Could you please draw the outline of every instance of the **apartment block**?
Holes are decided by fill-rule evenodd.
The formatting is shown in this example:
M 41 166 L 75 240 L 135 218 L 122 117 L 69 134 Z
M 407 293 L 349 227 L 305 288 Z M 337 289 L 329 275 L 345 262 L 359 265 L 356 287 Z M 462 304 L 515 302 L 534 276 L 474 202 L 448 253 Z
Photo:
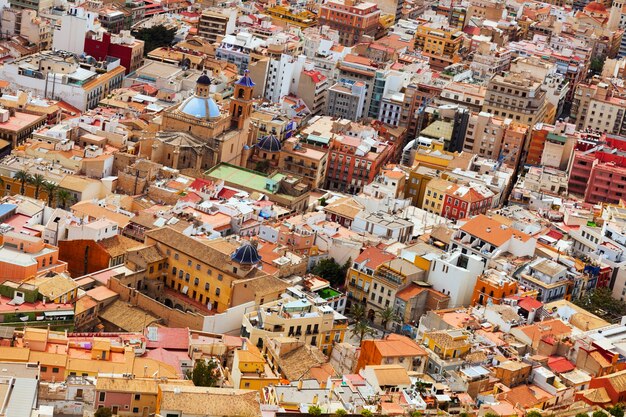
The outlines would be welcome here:
M 461 62 L 463 53 L 463 47 L 464 33 L 455 27 L 450 27 L 446 24 L 438 23 L 431 23 L 419 26 L 415 35 L 415 48 L 420 51 L 429 58 L 430 65 L 433 69 L 441 71 L 450 65 Z
M 340 44 L 347 46 L 352 46 L 357 43 L 365 36 L 375 37 L 377 33 L 378 29 L 381 12 L 375 3 L 358 0 L 331 0 L 321 5 L 319 9 L 319 25 L 323 25 L 338 31 L 340 35 Z

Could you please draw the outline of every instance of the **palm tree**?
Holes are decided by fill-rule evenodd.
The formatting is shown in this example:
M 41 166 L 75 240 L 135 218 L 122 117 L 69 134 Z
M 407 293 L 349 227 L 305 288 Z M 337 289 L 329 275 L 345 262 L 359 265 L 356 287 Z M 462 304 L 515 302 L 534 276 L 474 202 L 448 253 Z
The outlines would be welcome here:
M 366 313 L 363 304 L 355 302 L 353 302 L 350 308 L 350 313 L 356 322 L 359 322 L 366 318 L 365 317 Z
M 378 312 L 377 314 L 380 318 L 381 320 L 381 324 L 383 328 L 383 337 L 384 337 L 387 330 L 387 326 L 389 322 L 398 321 L 400 321 L 400 318 L 398 314 L 390 307 L 388 307 L 383 310 Z
M 29 178 L 29 183 L 35 187 L 35 191 L 34 196 L 37 199 L 39 199 L 39 194 L 40 190 L 44 183 L 46 183 L 45 177 L 41 174 L 35 174 Z
M 58 187 L 55 183 L 48 181 L 47 181 L 42 184 L 43 189 L 45 192 L 47 196 L 47 205 L 52 208 L 52 203 Z
M 354 326 L 350 331 L 353 336 L 358 336 L 360 345 L 365 337 L 366 336 L 375 336 L 375 331 L 369 325 L 366 321 L 362 320 L 357 322 Z
M 21 183 L 20 194 L 24 196 L 25 190 L 25 184 L 30 181 L 30 175 L 27 171 L 21 170 L 15 173 L 13 178 Z
M 61 206 L 64 210 L 65 209 L 68 203 L 72 200 L 72 196 L 69 191 L 68 191 L 64 189 L 58 189 L 56 193 L 57 200 L 57 204 Z

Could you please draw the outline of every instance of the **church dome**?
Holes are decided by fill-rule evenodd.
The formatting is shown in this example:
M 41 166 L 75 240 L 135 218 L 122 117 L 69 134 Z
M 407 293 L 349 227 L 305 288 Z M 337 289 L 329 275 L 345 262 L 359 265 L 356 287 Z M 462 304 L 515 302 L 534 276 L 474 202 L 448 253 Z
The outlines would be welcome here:
M 201 97 L 194 95 L 183 102 L 179 108 L 181 112 L 197 118 L 206 119 L 218 118 L 221 114 L 219 108 L 213 99 L 209 97 Z
M 196 82 L 197 84 L 204 85 L 211 85 L 211 80 L 206 73 L 203 73 L 198 79 Z
M 280 140 L 274 135 L 270 134 L 271 135 L 264 136 L 260 139 L 257 145 L 259 148 L 268 152 L 279 152 L 282 147 Z
M 235 251 L 231 256 L 231 259 L 236 262 L 243 265 L 251 265 L 258 264 L 261 260 L 257 250 L 252 244 L 246 242 L 239 247 Z

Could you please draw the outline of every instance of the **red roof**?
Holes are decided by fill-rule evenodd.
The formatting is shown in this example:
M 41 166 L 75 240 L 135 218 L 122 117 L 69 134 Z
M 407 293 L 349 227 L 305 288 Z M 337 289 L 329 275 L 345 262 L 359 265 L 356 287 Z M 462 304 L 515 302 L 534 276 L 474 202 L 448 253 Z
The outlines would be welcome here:
M 534 309 L 536 310 L 542 307 L 543 305 L 541 302 L 531 297 L 524 297 L 519 300 L 517 304 L 521 308 L 525 310 L 530 312 Z
M 314 83 L 318 83 L 325 80 L 327 76 L 325 76 L 318 71 L 316 70 L 307 70 L 303 71 L 304 74 L 310 76 Z
M 156 335 L 156 340 L 150 340 L 151 333 L 147 327 L 144 333 L 148 337 L 147 348 L 152 349 L 161 348 L 175 350 L 182 350 L 187 351 L 189 347 L 189 332 L 188 328 L 176 328 L 154 327 L 157 331 L 152 330 Z
M 194 192 L 190 192 L 185 196 L 179 199 L 179 201 L 195 203 L 198 203 L 202 202 L 203 198 Z
M 548 236 L 554 239 L 559 240 L 563 238 L 563 234 L 555 230 L 551 230 L 551 231 L 547 233 L 547 237 Z
M 238 193 L 240 191 L 232 189 L 231 188 L 223 187 L 221 191 L 218 193 L 218 197 L 221 198 L 228 199 L 232 197 Z
M 208 186 L 212 186 L 214 184 L 212 181 L 200 178 L 196 178 L 189 186 L 189 188 L 190 188 L 197 191 L 202 191 L 204 187 Z
M 355 263 L 359 264 L 365 262 L 367 267 L 371 269 L 375 269 L 382 264 L 390 261 L 396 258 L 395 256 L 380 249 L 376 247 L 368 247 L 355 259 Z
M 553 372 L 562 373 L 569 372 L 577 368 L 570 361 L 563 357 L 557 357 L 553 356 L 548 359 L 548 366 Z

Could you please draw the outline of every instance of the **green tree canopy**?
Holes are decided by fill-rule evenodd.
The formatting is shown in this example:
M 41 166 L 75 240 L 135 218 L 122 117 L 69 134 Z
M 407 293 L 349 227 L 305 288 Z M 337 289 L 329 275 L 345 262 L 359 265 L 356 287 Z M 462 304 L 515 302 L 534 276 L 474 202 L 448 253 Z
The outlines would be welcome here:
M 347 411 L 343 409 L 340 409 L 336 410 L 335 413 L 334 413 L 336 417 L 345 417 L 347 415 Z
M 162 25 L 158 25 L 148 28 L 143 28 L 133 33 L 135 37 L 145 42 L 144 49 L 144 55 L 145 55 L 160 47 L 171 45 L 174 40 L 176 29 L 174 28 L 169 29 Z
M 607 415 L 604 411 L 600 410 L 596 410 L 592 415 L 592 417 L 607 417 Z
M 366 336 L 375 336 L 375 331 L 369 325 L 365 320 L 360 320 L 362 321 L 357 322 L 351 330 L 350 328 L 350 333 L 355 337 L 359 337 L 359 343 L 361 343 Z
M 216 362 L 213 361 L 197 360 L 192 371 L 187 371 L 187 378 L 193 381 L 195 386 L 212 387 L 216 386 L 219 378 L 217 371 L 218 366 Z
M 611 290 L 607 288 L 597 288 L 590 292 L 589 292 L 579 299 L 574 301 L 575 304 L 596 315 L 597 315 L 606 320 L 612 322 L 626 315 L 626 303 L 620 300 L 613 298 Z
M 329 281 L 332 286 L 336 288 L 344 285 L 346 275 L 350 265 L 350 259 L 344 265 L 340 265 L 332 258 L 327 258 L 319 261 L 314 267 L 312 271 L 315 274 Z
M 529 412 L 526 415 L 526 417 L 542 417 L 542 414 L 539 412 L 534 410 Z
M 322 411 L 320 407 L 313 405 L 308 408 L 308 413 L 313 416 L 320 416 L 322 413 Z
M 364 417 L 372 417 L 373 415 L 373 414 L 370 410 L 366 409 L 363 409 L 360 414 Z
M 609 412 L 611 416 L 618 417 L 624 417 L 624 405 L 620 403 L 619 403 L 612 407 L 608 407 L 607 410 Z

